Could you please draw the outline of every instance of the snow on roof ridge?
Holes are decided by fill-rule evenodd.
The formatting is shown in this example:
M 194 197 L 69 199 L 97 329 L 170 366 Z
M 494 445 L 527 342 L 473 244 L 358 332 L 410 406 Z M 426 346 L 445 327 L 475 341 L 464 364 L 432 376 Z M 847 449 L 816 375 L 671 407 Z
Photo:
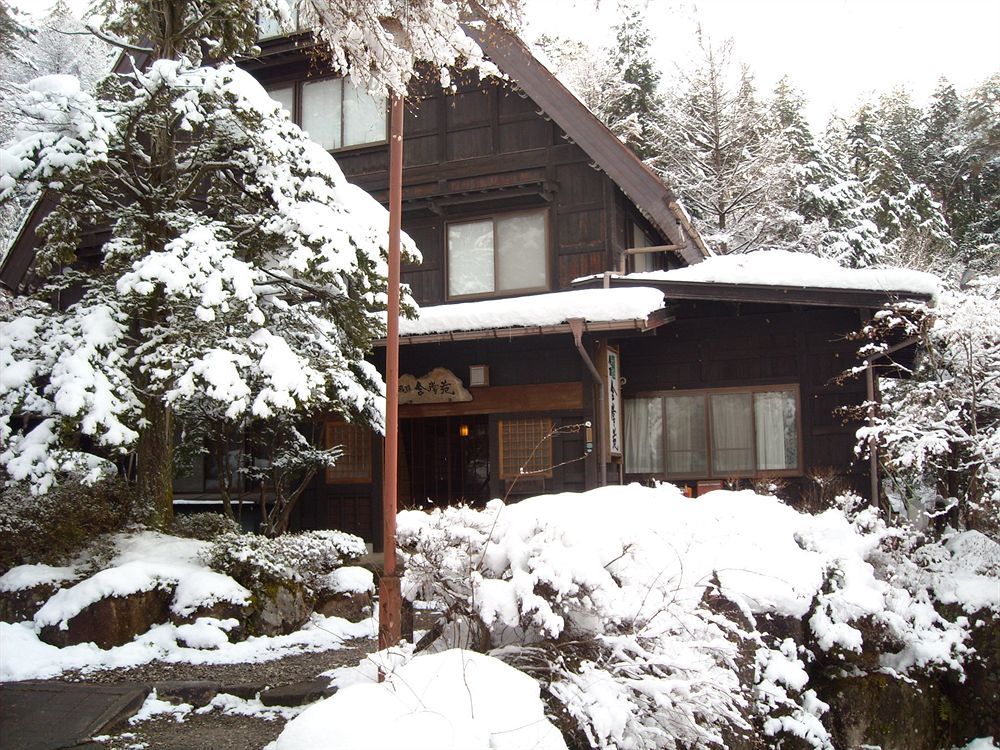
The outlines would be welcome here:
M 642 320 L 663 307 L 663 292 L 652 287 L 631 287 L 629 288 L 575 290 L 500 299 L 491 299 L 447 304 L 420 308 L 417 319 L 400 321 L 400 335 L 407 336 L 500 328 L 546 326 L 562 324 L 573 318 L 582 318 L 591 322 L 606 322 Z
M 637 280 L 756 285 L 833 289 L 851 289 L 882 292 L 907 292 L 937 296 L 942 282 L 932 274 L 911 269 L 892 267 L 855 269 L 842 267 L 835 261 L 806 253 L 781 250 L 760 250 L 748 253 L 710 257 L 693 266 L 666 271 L 656 271 L 628 274 L 627 278 Z

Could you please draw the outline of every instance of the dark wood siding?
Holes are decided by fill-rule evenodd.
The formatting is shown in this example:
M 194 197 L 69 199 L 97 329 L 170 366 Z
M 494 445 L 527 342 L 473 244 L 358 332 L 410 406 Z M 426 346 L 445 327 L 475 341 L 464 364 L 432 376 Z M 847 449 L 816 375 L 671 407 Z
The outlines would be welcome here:
M 473 72 L 454 75 L 455 91 L 443 91 L 430 70 L 425 85 L 407 99 L 404 126 L 404 227 L 423 253 L 423 264 L 404 267 L 402 280 L 410 285 L 416 300 L 423 305 L 447 303 L 445 246 L 445 223 L 449 220 L 529 208 L 547 208 L 549 226 L 547 256 L 550 289 L 567 289 L 574 278 L 610 270 L 625 245 L 625 213 L 631 205 L 604 172 L 543 113 L 538 105 L 511 82 L 494 79 L 480 81 Z M 387 199 L 388 161 L 386 144 L 340 150 L 334 154 L 345 175 L 384 203 Z M 305 57 L 298 63 L 287 62 L 278 67 L 258 69 L 255 73 L 267 84 L 306 78 L 311 67 Z
M 867 494 L 867 463 L 854 458 L 853 445 L 858 423 L 847 423 L 836 413 L 841 407 L 861 404 L 866 396 L 863 378 L 838 384 L 836 377 L 856 362 L 856 344 L 845 337 L 861 325 L 857 310 L 789 307 L 702 302 L 685 302 L 677 307 L 677 320 L 657 330 L 655 336 L 624 339 L 620 342 L 622 371 L 627 380 L 622 392 L 625 398 L 649 391 L 722 388 L 794 383 L 800 387 L 803 466 L 806 477 L 833 474 L 841 478 L 845 486 Z

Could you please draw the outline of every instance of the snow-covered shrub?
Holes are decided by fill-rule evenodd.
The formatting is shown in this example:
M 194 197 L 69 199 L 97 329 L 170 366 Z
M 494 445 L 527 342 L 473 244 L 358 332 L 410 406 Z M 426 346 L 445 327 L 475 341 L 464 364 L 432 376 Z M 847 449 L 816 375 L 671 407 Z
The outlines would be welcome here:
M 749 491 L 711 493 L 692 502 L 669 484 L 651 488 L 632 486 L 532 498 L 508 507 L 496 500 L 481 511 L 461 507 L 399 514 L 399 538 L 405 557 L 404 595 L 438 602 L 445 614 L 418 649 L 460 646 L 488 652 L 536 677 L 558 725 L 584 747 L 703 747 L 750 729 L 772 746 L 791 735 L 821 749 L 833 743 L 823 724 L 824 698 L 810 682 L 810 670 L 847 668 L 892 674 L 926 674 L 945 670 L 961 679 L 967 648 L 968 617 L 947 616 L 939 604 L 955 604 L 969 613 L 987 608 L 1000 611 L 996 574 L 988 561 L 1000 558 L 971 540 L 949 547 L 886 524 L 877 509 L 857 506 L 857 496 L 841 496 L 836 507 L 814 516 Z M 794 638 L 782 633 L 781 623 L 793 624 Z M 779 623 L 771 633 L 764 621 Z M 978 550 L 972 563 L 967 547 Z
M 120 529 L 129 517 L 132 501 L 128 488 L 123 481 L 111 477 L 91 486 L 70 478 L 42 497 L 34 496 L 25 483 L 13 483 L 0 492 L 0 572 L 23 563 L 61 563 L 99 536 Z
M 204 513 L 184 514 L 175 515 L 171 525 L 171 533 L 177 536 L 209 541 L 228 533 L 238 533 L 240 529 L 239 523 L 221 513 L 205 512 Z
M 967 290 L 943 292 L 933 310 L 920 305 L 904 305 L 878 312 L 862 334 L 871 342 L 861 351 L 864 356 L 877 356 L 901 337 L 920 336 L 922 352 L 910 377 L 896 382 L 886 381 L 875 422 L 857 432 L 862 449 L 877 445 L 880 459 L 888 468 L 886 485 L 899 502 L 924 514 L 967 528 L 976 528 L 997 538 L 1000 533 L 1000 275 L 973 281 Z
M 366 551 L 366 546 L 360 537 L 336 530 L 319 530 L 285 534 L 272 538 L 259 535 L 229 532 L 215 539 L 207 552 L 206 558 L 211 567 L 230 576 L 252 590 L 258 590 L 269 582 L 298 581 L 311 590 L 320 585 L 320 579 L 337 567 L 361 557 Z
M 432 634 L 439 636 L 432 648 L 463 647 L 487 651 L 535 677 L 543 687 L 543 696 L 562 731 L 579 745 L 604 748 L 697 747 L 721 742 L 724 732 L 749 728 L 742 714 L 751 702 L 737 675 L 738 645 L 728 625 L 694 600 L 690 607 L 676 604 L 679 581 L 648 557 L 641 522 L 622 534 L 620 526 L 604 533 L 585 524 L 600 520 L 598 492 L 579 496 L 582 523 L 561 528 L 551 517 L 559 498 L 534 498 L 511 507 L 493 500 L 483 512 L 457 506 L 424 514 L 416 511 L 400 514 L 399 534 L 406 559 L 404 590 L 410 598 L 425 597 L 443 604 L 447 615 Z M 528 509 L 548 499 L 551 503 L 537 514 Z

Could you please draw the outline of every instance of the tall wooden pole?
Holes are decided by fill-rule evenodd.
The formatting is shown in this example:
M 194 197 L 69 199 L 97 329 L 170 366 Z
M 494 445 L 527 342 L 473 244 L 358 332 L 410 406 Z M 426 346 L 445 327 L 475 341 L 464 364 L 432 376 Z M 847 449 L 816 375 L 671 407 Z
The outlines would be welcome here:
M 383 481 L 383 525 L 384 571 L 379 583 L 379 649 L 385 649 L 398 643 L 401 636 L 401 590 L 397 566 L 396 547 L 398 421 L 398 381 L 399 373 L 398 356 L 399 340 L 400 250 L 403 143 L 403 98 L 394 93 L 391 98 L 390 130 L 389 247 L 386 364 L 386 422 Z

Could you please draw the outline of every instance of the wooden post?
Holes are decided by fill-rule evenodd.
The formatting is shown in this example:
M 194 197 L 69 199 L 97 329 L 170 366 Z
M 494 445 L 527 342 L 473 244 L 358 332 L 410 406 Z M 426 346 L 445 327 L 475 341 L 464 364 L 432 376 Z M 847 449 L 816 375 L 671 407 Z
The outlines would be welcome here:
M 383 481 L 383 529 L 384 569 L 379 586 L 379 622 L 378 645 L 380 650 L 397 644 L 401 636 L 401 593 L 396 554 L 398 418 L 400 262 L 403 123 L 403 98 L 394 92 L 391 97 L 389 217 L 389 253 L 386 360 L 386 422 Z

